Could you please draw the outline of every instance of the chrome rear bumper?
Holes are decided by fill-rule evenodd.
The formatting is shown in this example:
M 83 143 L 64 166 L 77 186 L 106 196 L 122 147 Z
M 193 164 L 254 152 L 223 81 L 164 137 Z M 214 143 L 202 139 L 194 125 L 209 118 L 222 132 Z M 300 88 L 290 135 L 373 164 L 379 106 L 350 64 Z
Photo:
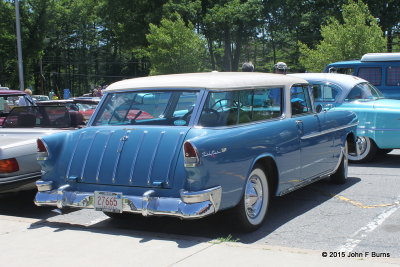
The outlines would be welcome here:
M 176 198 L 158 197 L 154 196 L 155 190 L 148 190 L 141 196 L 123 195 L 123 212 L 136 213 L 140 213 L 144 216 L 156 215 L 173 216 L 188 219 L 200 218 L 215 213 L 219 210 L 222 193 L 221 185 L 207 190 L 193 192 L 185 191 L 181 191 L 180 198 Z M 46 190 L 52 187 L 51 182 L 39 180 L 37 184 L 39 192 L 37 194 L 34 201 L 37 206 L 56 206 L 59 208 L 68 207 L 89 208 L 94 209 L 94 192 L 86 192 L 68 191 L 69 185 L 65 185 L 53 190 Z

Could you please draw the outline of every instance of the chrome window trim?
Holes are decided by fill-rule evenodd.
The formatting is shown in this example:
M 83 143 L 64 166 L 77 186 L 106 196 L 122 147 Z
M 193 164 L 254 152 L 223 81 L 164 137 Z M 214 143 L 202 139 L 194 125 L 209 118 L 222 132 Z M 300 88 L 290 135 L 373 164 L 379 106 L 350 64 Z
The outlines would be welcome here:
M 301 137 L 301 140 L 303 140 L 307 139 L 312 138 L 323 135 L 333 132 L 345 129 L 359 125 L 357 124 L 359 123 L 354 123 L 352 124 L 339 127 L 333 128 L 319 132 L 309 134 Z

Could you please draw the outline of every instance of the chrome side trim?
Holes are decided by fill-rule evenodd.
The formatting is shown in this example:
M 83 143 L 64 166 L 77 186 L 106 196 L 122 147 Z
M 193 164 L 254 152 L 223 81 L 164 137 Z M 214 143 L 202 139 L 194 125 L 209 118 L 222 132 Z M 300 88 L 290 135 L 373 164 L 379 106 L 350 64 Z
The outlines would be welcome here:
M 107 139 L 105 143 L 100 157 L 99 162 L 96 173 L 96 182 L 100 181 L 99 180 L 99 177 L 100 169 L 102 165 L 103 160 L 106 148 L 107 148 L 109 141 L 112 136 L 115 132 L 114 129 L 112 132 L 111 130 L 107 137 Z
M 148 190 L 141 196 L 123 195 L 122 199 L 123 203 L 123 212 L 134 213 L 138 213 L 145 216 L 158 215 L 173 216 L 188 219 L 200 218 L 217 212 L 220 206 L 222 195 L 222 189 L 220 185 L 209 189 L 194 192 L 188 191 L 181 191 L 181 198 L 156 197 L 154 190 Z M 37 193 L 34 201 L 37 206 L 57 206 L 58 208 L 69 207 L 87 208 L 94 209 L 94 192 L 86 192 L 68 191 L 70 186 L 67 184 L 56 189 L 47 191 L 40 191 Z
M 334 128 L 327 130 L 326 130 L 319 132 L 309 134 L 301 137 L 301 140 L 303 140 L 319 136 L 327 134 L 333 132 L 341 130 L 348 128 L 353 127 L 358 125 L 358 123 L 354 123 L 352 124 L 343 126 Z
M 65 180 L 67 180 L 69 176 L 71 167 L 75 154 L 76 155 L 75 151 L 76 152 L 78 145 L 79 144 L 82 137 L 86 132 L 84 131 L 80 133 L 79 137 L 71 155 L 72 155 L 68 164 L 67 170 L 65 178 Z
M 40 171 L 38 172 L 30 173 L 26 174 L 10 176 L 0 177 L 0 185 L 6 185 L 11 183 L 25 181 L 29 180 L 40 179 L 41 177 L 41 173 Z
M 117 156 L 114 165 L 112 176 L 112 183 L 115 184 L 118 167 L 120 160 L 121 155 L 126 142 L 129 140 L 129 135 L 131 132 L 131 130 L 127 129 L 125 129 L 125 133 L 124 134 L 120 139 L 120 141 L 117 150 Z
M 185 134 L 185 132 L 180 132 L 180 135 L 178 139 L 177 137 L 177 141 L 174 147 L 174 149 L 171 155 L 174 155 L 170 157 L 170 161 L 168 165 L 167 176 L 166 174 L 165 181 L 165 185 L 168 186 L 170 182 L 169 180 L 170 176 L 171 168 L 173 168 L 172 163 L 173 165 L 174 160 L 177 158 L 179 153 L 176 153 L 177 149 L 178 149 L 178 145 L 182 143 L 182 139 L 184 138 Z
M 131 167 L 129 178 L 129 183 L 132 184 L 133 180 L 133 175 L 135 168 L 137 160 L 137 158 L 143 143 L 143 140 L 145 136 L 148 132 L 149 131 L 143 131 L 143 133 L 142 133 L 139 141 L 134 154 L 132 162 Z
M 277 196 L 281 196 L 289 193 L 303 187 L 308 185 L 312 183 L 325 178 L 335 173 L 340 166 L 343 156 L 345 156 L 344 153 L 344 149 L 342 146 L 338 162 L 335 167 L 332 171 L 325 172 L 309 179 L 293 187 L 287 189 L 277 194 Z
M 400 129 L 386 128 L 369 128 L 359 127 L 358 130 L 361 131 L 359 130 L 372 131 L 400 131 Z
M 84 180 L 84 174 L 85 170 L 88 157 L 93 146 L 93 142 L 95 141 L 96 137 L 100 131 L 96 131 L 90 142 L 89 147 L 85 155 L 85 156 L 82 167 L 81 174 L 80 176 L 82 181 Z
M 150 185 L 151 181 L 151 176 L 154 165 L 155 159 L 159 149 L 160 144 L 165 134 L 165 131 L 161 131 L 157 141 L 156 143 L 156 147 L 155 148 L 150 162 L 148 174 L 147 179 L 147 184 Z

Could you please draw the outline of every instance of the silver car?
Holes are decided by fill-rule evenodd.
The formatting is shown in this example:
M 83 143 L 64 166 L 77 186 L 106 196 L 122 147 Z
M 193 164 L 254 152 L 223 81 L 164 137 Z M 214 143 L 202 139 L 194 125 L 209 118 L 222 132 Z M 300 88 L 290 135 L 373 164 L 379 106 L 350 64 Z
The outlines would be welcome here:
M 23 107 L 14 107 L 4 120 L 0 129 L 0 193 L 11 192 L 33 189 L 36 181 L 41 177 L 41 168 L 37 163 L 37 148 L 36 141 L 38 137 L 62 131 L 74 129 L 79 126 L 83 119 L 81 114 L 77 112 L 70 112 L 64 107 L 46 106 L 48 107 L 27 106 Z

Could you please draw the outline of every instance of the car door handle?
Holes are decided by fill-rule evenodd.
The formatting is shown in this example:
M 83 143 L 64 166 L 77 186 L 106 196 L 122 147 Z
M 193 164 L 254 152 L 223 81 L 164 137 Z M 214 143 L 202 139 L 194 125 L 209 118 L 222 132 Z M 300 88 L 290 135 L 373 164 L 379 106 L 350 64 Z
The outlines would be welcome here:
M 303 135 L 304 133 L 303 125 L 303 121 L 301 120 L 297 120 L 295 121 L 298 128 L 298 131 L 300 135 Z

